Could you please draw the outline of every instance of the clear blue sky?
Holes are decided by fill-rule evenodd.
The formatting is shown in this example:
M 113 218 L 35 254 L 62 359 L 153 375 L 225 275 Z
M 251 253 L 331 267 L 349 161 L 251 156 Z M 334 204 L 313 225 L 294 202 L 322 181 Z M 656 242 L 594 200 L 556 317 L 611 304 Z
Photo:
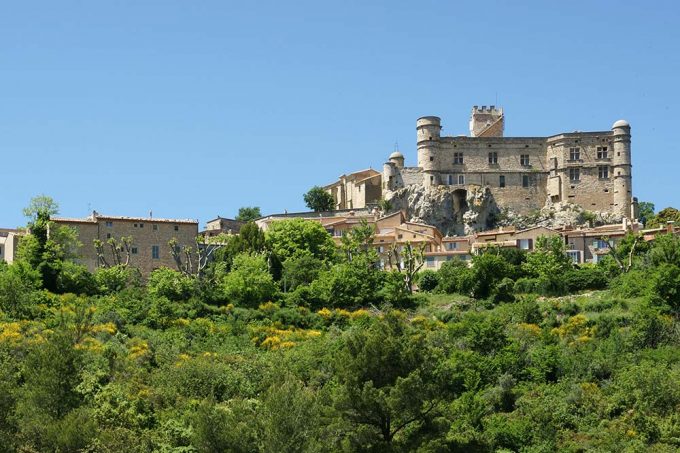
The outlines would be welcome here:
M 575 130 L 608 130 L 616 119 L 625 118 L 633 125 L 633 195 L 662 207 L 679 205 L 679 151 L 680 7 L 677 2 L 589 1 L 551 2 L 340 1 L 46 1 L 3 2 L 0 14 L 0 227 L 24 225 L 21 210 L 34 195 L 45 193 L 59 201 L 62 216 L 86 216 L 91 208 L 112 215 L 148 215 L 199 219 L 202 223 L 218 215 L 232 217 L 242 205 L 257 205 L 266 213 L 304 209 L 302 194 L 312 186 L 330 183 L 340 174 L 372 166 L 379 169 L 397 140 L 409 166 L 416 164 L 415 119 L 423 115 L 440 115 L 447 135 L 466 133 L 471 105 L 499 104 L 506 109 L 506 135 L 546 135 Z

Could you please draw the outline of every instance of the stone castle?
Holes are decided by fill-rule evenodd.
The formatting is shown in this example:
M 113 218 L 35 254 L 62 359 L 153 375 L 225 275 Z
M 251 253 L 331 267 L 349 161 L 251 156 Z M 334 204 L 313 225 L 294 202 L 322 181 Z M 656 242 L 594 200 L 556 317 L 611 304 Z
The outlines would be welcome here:
M 469 136 L 442 136 L 441 119 L 435 116 L 427 116 L 417 119 L 417 167 L 404 166 L 404 156 L 398 150 L 391 154 L 382 171 L 368 170 L 341 176 L 338 182 L 325 187 L 334 197 L 337 209 L 357 209 L 369 206 L 381 199 L 390 201 L 392 208 L 405 210 L 410 218 L 436 225 L 443 231 L 456 234 L 493 227 L 501 219 L 535 215 L 547 208 L 562 209 L 566 206 L 591 213 L 605 223 L 623 218 L 635 219 L 636 202 L 632 195 L 630 124 L 623 120 L 616 121 L 608 131 L 562 133 L 546 137 L 504 137 L 504 111 L 494 106 L 474 106 L 472 110 Z

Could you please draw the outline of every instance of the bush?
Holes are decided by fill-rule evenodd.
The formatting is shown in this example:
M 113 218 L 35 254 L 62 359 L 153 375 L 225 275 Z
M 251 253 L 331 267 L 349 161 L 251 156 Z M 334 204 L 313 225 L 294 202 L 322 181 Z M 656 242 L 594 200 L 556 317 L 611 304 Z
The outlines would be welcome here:
M 460 292 L 467 275 L 471 273 L 471 271 L 463 260 L 453 259 L 455 260 L 444 262 L 437 273 L 438 279 L 437 292 L 447 293 L 448 294 Z
M 652 292 L 669 304 L 672 309 L 677 311 L 680 307 L 680 269 L 678 266 L 671 264 L 661 264 L 658 268 L 652 281 Z
M 128 287 L 135 286 L 139 286 L 141 282 L 141 275 L 138 269 L 120 265 L 111 267 L 97 269 L 94 275 L 98 291 L 103 294 L 110 294 L 118 292 Z
M 564 283 L 568 292 L 572 293 L 585 290 L 594 290 L 605 289 L 607 286 L 607 278 L 605 272 L 605 270 L 599 267 L 584 265 L 582 267 L 568 271 L 564 275 Z
M 86 267 L 69 261 L 62 262 L 61 272 L 58 274 L 56 286 L 59 293 L 69 293 L 91 295 L 96 294 L 97 290 L 97 283 L 93 274 L 88 271 Z
M 417 283 L 420 290 L 430 292 L 434 290 L 438 286 L 439 282 L 439 278 L 437 272 L 430 270 L 424 270 L 418 274 L 418 278 Z
M 648 277 L 648 272 L 641 270 L 632 270 L 617 277 L 611 282 L 612 293 L 625 298 L 647 296 L 651 294 L 652 290 L 652 281 Z
M 173 301 L 179 301 L 189 299 L 193 294 L 196 288 L 196 280 L 179 272 L 168 268 L 160 268 L 153 271 L 149 277 L 147 286 L 150 294 L 154 296 L 163 297 Z
M 539 287 L 540 283 L 539 279 L 535 278 L 528 278 L 524 277 L 517 280 L 514 285 L 514 289 L 515 293 L 522 293 L 526 294 L 537 293 L 539 292 Z
M 249 254 L 245 253 L 235 256 L 233 263 L 233 270 L 222 279 L 221 288 L 226 299 L 231 302 L 237 305 L 249 306 L 255 308 L 261 303 L 271 300 L 276 294 L 276 287 L 272 275 L 268 272 L 268 268 L 266 259 L 263 255 L 257 254 Z

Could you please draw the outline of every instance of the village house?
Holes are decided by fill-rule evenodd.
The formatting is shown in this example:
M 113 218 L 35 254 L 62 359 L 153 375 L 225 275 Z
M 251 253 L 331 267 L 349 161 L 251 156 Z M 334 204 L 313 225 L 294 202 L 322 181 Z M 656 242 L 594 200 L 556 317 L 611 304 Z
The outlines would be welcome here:
M 167 219 L 144 217 L 107 216 L 94 212 L 86 218 L 73 218 L 55 217 L 51 219 L 54 225 L 74 228 L 82 245 L 78 253 L 79 257 L 78 261 L 92 271 L 99 267 L 116 264 L 116 254 L 107 242 L 112 239 L 117 243 L 117 254 L 126 260 L 129 255 L 129 265 L 138 268 L 143 276 L 147 276 L 155 269 L 162 267 L 177 268 L 168 243 L 174 238 L 177 242 L 177 247 L 190 247 L 195 250 L 198 231 L 198 221 L 187 219 Z M 99 255 L 94 244 L 96 239 L 104 243 L 102 249 L 103 255 Z M 125 236 L 132 239 L 128 251 L 124 246 L 122 240 Z

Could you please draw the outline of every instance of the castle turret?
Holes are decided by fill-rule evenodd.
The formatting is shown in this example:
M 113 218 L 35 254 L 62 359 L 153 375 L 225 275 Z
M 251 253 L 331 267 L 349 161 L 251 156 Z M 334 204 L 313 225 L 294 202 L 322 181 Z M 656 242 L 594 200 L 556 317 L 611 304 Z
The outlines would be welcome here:
M 436 171 L 438 163 L 438 154 L 441 126 L 441 121 L 439 117 L 433 116 L 426 116 L 417 119 L 417 137 L 418 159 L 418 166 L 423 169 L 424 184 L 426 188 L 439 183 Z
M 630 219 L 634 218 L 633 208 L 632 187 L 631 143 L 630 124 L 624 120 L 619 120 L 614 123 L 612 127 L 613 135 L 613 145 L 612 168 L 614 183 L 614 211 L 620 215 Z
M 493 105 L 488 107 L 486 106 L 473 106 L 469 127 L 471 137 L 503 137 L 504 131 L 504 116 L 502 108 L 497 108 Z

